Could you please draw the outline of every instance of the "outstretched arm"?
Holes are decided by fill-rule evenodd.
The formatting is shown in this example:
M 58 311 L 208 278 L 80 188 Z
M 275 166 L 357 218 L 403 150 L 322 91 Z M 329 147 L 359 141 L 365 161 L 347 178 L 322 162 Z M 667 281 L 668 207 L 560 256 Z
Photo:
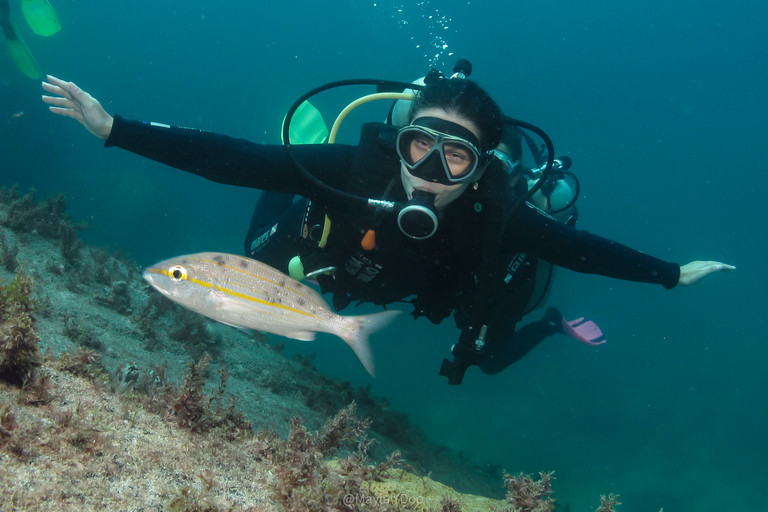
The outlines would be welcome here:
M 680 267 L 680 276 L 678 285 L 689 285 L 696 282 L 705 276 L 711 273 L 724 271 L 725 272 L 731 272 L 735 270 L 735 266 L 713 261 L 695 261 Z
M 313 199 L 318 189 L 298 170 L 282 145 L 264 145 L 196 129 L 174 127 L 166 124 L 126 120 L 117 115 L 113 119 L 97 100 L 74 84 L 49 75 L 42 86 L 52 96 L 43 96 L 43 100 L 55 114 L 76 119 L 91 133 L 105 141 L 105 147 L 119 147 L 156 161 L 219 183 L 301 195 Z M 311 162 L 310 171 L 322 181 L 335 188 L 345 190 L 347 177 L 355 157 L 357 147 L 340 144 L 298 145 L 291 150 L 301 162 Z
M 682 266 L 661 260 L 618 243 L 580 230 L 576 230 L 556 221 L 532 206 L 522 208 L 516 213 L 522 221 L 507 224 L 507 232 L 504 241 L 509 245 L 503 249 L 508 255 L 524 250 L 533 253 L 552 263 L 578 272 L 596 274 L 631 281 L 663 284 L 666 289 L 693 284 L 710 273 L 723 271 L 732 272 L 736 267 L 716 261 L 695 261 Z
M 47 74 L 48 82 L 43 82 L 42 86 L 48 92 L 57 96 L 42 96 L 43 101 L 50 105 L 49 109 L 53 113 L 78 120 L 92 134 L 104 140 L 108 138 L 111 132 L 114 119 L 105 111 L 99 102 L 88 93 L 82 90 L 73 83 L 64 81 Z

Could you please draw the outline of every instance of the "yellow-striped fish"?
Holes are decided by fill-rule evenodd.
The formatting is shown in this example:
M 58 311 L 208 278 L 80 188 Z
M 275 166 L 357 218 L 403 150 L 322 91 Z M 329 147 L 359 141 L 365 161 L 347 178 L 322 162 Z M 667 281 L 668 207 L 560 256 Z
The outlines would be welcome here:
M 400 311 L 388 311 L 367 315 L 347 317 L 336 314 L 318 292 L 261 262 L 231 254 L 209 252 L 182 256 L 163 261 L 144 270 L 143 276 L 154 288 L 181 305 L 216 321 L 239 328 L 259 330 L 300 340 L 314 340 L 317 332 L 325 332 L 339 336 L 351 347 L 367 371 L 374 377 L 374 363 L 368 340 L 370 334 L 387 326 Z

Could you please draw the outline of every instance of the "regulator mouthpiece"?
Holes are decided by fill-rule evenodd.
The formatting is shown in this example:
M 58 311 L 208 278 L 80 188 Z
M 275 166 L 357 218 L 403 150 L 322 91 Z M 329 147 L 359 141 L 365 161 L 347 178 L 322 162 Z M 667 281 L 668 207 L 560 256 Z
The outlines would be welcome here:
M 400 230 L 407 236 L 414 239 L 426 239 L 432 236 L 437 231 L 438 225 L 438 219 L 434 207 L 435 194 L 418 190 L 414 190 L 412 199 L 400 211 L 397 219 Z

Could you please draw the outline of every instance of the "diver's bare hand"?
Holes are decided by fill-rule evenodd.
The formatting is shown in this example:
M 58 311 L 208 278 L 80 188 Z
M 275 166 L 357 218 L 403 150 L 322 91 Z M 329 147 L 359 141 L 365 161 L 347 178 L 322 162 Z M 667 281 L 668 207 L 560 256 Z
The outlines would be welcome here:
M 711 273 L 724 271 L 725 272 L 731 272 L 735 270 L 735 266 L 713 261 L 695 261 L 682 266 L 681 265 L 678 285 L 689 285 L 696 282 L 705 276 Z
M 47 74 L 48 82 L 42 82 L 43 89 L 56 96 L 42 96 L 43 101 L 50 105 L 49 109 L 53 113 L 78 120 L 89 132 L 106 141 L 111 131 L 114 119 L 105 111 L 99 102 L 88 93 L 79 88 L 72 82 L 67 82 Z

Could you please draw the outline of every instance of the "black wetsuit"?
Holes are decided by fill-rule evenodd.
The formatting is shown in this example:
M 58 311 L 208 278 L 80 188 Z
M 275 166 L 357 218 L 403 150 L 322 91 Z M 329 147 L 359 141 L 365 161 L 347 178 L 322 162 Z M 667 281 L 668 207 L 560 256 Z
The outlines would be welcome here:
M 565 225 L 527 204 L 516 210 L 500 232 L 485 227 L 501 217 L 508 201 L 491 199 L 505 188 L 498 173 L 486 171 L 477 190 L 469 189 L 442 213 L 438 234 L 426 240 L 414 240 L 403 236 L 386 216 L 349 204 L 327 201 L 291 162 L 283 146 L 258 144 L 198 130 L 126 120 L 116 116 L 112 131 L 105 145 L 119 147 L 219 183 L 286 193 L 285 197 L 270 194 L 259 218 L 264 219 L 264 212 L 284 211 L 283 219 L 258 223 L 251 231 L 245 252 L 287 273 L 287 259 L 298 252 L 316 268 L 329 264 L 338 268 L 334 277 L 319 277 L 324 292 L 334 292 L 334 306 L 340 310 L 351 301 L 367 301 L 382 305 L 414 297 L 414 316 L 426 316 L 436 324 L 453 312 L 462 331 L 460 346 L 473 342 L 481 323 L 488 326 L 485 351 L 468 361 L 493 374 L 523 356 L 548 333 L 546 324 L 523 328 L 512 340 L 516 324 L 521 318 L 532 287 L 533 271 L 524 267 L 536 257 L 578 272 L 598 274 L 625 280 L 660 284 L 669 289 L 678 283 L 680 267 L 611 241 Z M 294 146 L 293 151 L 311 173 L 333 188 L 355 192 L 360 189 L 360 175 L 350 172 L 361 165 L 359 147 L 335 144 Z M 320 203 L 333 224 L 326 248 L 310 250 L 300 228 L 307 202 L 289 203 L 294 194 Z M 393 148 L 378 148 L 377 160 L 386 160 L 386 175 L 365 190 L 365 196 L 406 201 L 399 175 L 399 161 Z M 491 268 L 493 296 L 485 302 L 477 302 L 479 276 Z M 376 247 L 371 251 L 362 250 L 360 243 L 368 228 L 376 231 Z M 478 261 L 486 261 L 493 255 L 494 264 L 481 268 Z M 272 247 L 254 241 L 260 237 Z M 492 251 L 483 247 L 497 244 Z

